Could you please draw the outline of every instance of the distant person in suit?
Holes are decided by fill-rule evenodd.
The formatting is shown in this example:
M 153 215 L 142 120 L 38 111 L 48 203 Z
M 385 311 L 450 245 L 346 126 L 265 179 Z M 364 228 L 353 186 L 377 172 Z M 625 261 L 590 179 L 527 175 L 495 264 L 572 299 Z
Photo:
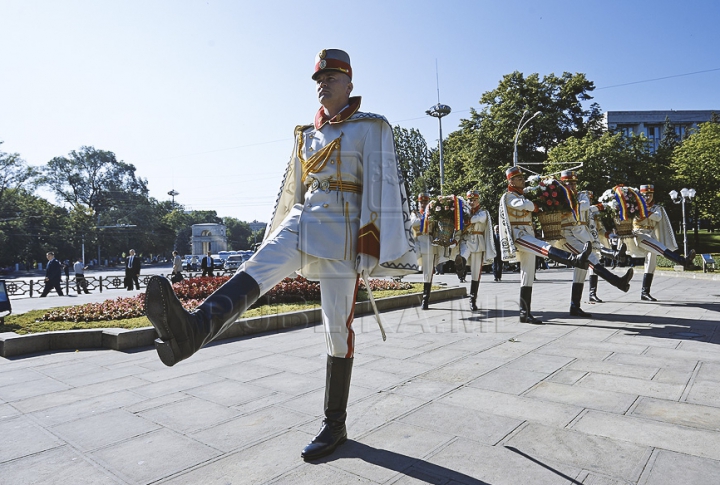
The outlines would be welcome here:
M 141 265 L 140 257 L 136 256 L 134 249 L 130 249 L 128 258 L 126 262 L 125 275 L 125 281 L 127 290 L 129 291 L 133 290 L 133 282 L 138 291 L 140 288 L 139 281 L 139 277 Z
M 173 263 L 171 279 L 172 283 L 176 283 L 183 280 L 184 278 L 182 274 L 182 260 L 178 252 L 179 251 L 173 251 Z
M 54 256 L 54 252 L 49 252 L 46 254 L 48 262 L 46 270 L 45 285 L 44 289 L 40 296 L 45 298 L 51 289 L 55 289 L 59 296 L 64 296 L 61 286 L 62 274 L 62 267 L 59 261 Z
M 203 258 L 201 264 L 202 276 L 205 277 L 205 276 L 214 277 L 214 262 L 210 251 L 208 251 L 207 256 Z

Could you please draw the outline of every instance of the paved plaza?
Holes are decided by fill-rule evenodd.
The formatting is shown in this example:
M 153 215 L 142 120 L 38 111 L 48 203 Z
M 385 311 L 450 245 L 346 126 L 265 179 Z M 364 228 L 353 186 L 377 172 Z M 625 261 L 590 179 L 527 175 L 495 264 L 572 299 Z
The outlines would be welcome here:
M 218 342 L 172 368 L 164 367 L 151 347 L 131 351 L 95 350 L 52 352 L 0 360 L 0 484 L 421 484 L 579 484 L 706 485 L 720 483 L 720 281 L 711 277 L 657 273 L 651 292 L 659 302 L 639 302 L 642 274 L 636 274 L 629 293 L 622 293 L 601 280 L 598 292 L 606 303 L 582 306 L 593 319 L 568 317 L 572 270 L 539 271 L 533 295 L 533 313 L 547 323 L 539 326 L 517 323 L 518 274 L 505 274 L 500 284 L 483 274 L 478 301 L 482 312 L 469 313 L 467 298 L 434 303 L 428 311 L 411 308 L 381 314 L 388 338 L 384 343 L 372 314 L 355 320 L 357 344 L 348 412 L 348 442 L 331 456 L 312 464 L 301 461 L 300 451 L 319 429 L 325 381 L 325 338 L 320 327 L 309 327 Z M 457 286 L 454 274 L 436 279 Z M 18 313 L 30 299 L 13 303 Z M 87 301 L 78 295 L 71 303 Z

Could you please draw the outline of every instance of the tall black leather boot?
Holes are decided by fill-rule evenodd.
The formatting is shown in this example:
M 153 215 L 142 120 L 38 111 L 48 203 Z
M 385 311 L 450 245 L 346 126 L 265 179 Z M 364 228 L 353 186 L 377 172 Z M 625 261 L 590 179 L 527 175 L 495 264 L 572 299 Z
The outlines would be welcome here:
M 581 299 L 583 291 L 584 285 L 583 283 L 573 283 L 571 293 L 571 297 L 570 316 L 579 316 L 589 318 L 593 317 L 591 314 L 586 312 L 581 309 Z
M 597 295 L 598 276 L 594 274 L 589 277 L 589 301 L 596 303 L 604 303 Z
M 431 290 L 432 283 L 424 283 L 423 291 L 422 304 L 422 309 L 424 310 L 428 310 L 429 308 L 429 301 Z
M 588 257 L 592 250 L 591 243 L 586 243 L 582 252 L 577 255 L 572 254 L 554 247 L 548 248 L 548 258 L 561 264 L 573 267 L 577 267 L 583 269 L 588 269 Z
M 686 267 L 692 264 L 695 256 L 695 250 L 691 249 L 686 257 L 681 256 L 672 251 L 667 249 L 663 252 L 663 256 L 682 266 Z
M 470 303 L 471 311 L 478 311 L 478 308 L 476 304 L 477 296 L 479 285 L 479 281 L 471 280 L 470 291 Z
M 643 281 L 641 293 L 641 300 L 648 301 L 658 301 L 650 295 L 650 290 L 653 280 L 654 274 L 644 273 L 643 277 Z
M 189 357 L 202 347 L 210 342 L 228 326 L 234 323 L 239 316 L 259 298 L 260 292 L 257 282 L 245 272 L 236 274 L 211 295 L 192 313 L 185 310 L 175 294 L 169 281 L 165 277 L 155 276 L 150 278 L 146 292 L 145 303 L 146 315 L 155 328 L 159 336 L 155 341 L 155 347 L 162 362 L 167 366 L 171 366 Z
M 602 264 L 596 264 L 593 268 L 596 274 L 617 288 L 624 292 L 628 292 L 630 285 L 629 283 L 633 275 L 633 268 L 629 268 L 624 276 L 620 277 L 608 270 Z
M 521 286 L 520 291 L 520 313 L 519 320 L 521 323 L 542 324 L 542 321 L 532 316 L 531 311 L 532 286 Z
M 457 255 L 454 262 L 455 264 L 456 273 L 460 282 L 465 282 L 467 272 L 466 269 L 467 262 L 465 258 L 460 255 Z
M 347 433 L 345 424 L 347 413 L 346 414 L 352 370 L 353 358 L 343 358 L 328 356 L 327 361 L 325 399 L 324 404 L 325 418 L 318 434 L 303 450 L 301 455 L 304 460 L 315 460 L 333 453 L 337 447 L 347 440 Z

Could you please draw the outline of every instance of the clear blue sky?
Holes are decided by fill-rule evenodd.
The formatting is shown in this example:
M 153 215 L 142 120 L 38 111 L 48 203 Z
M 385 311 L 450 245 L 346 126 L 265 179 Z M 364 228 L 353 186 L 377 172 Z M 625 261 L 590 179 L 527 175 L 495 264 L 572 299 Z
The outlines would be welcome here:
M 179 192 L 176 201 L 196 210 L 216 210 L 221 217 L 267 221 L 292 147 L 293 127 L 310 122 L 318 106 L 311 75 L 315 54 L 323 48 L 341 48 L 350 53 L 354 71 L 355 94 L 363 96 L 362 110 L 384 114 L 392 124 L 421 130 L 430 145 L 437 145 L 437 121 L 424 112 L 437 102 L 436 63 L 439 69 L 440 100 L 454 109 L 442 122 L 446 137 L 478 102 L 482 93 L 495 88 L 502 76 L 516 70 L 528 75 L 582 71 L 598 87 L 593 96 L 603 110 L 720 109 L 720 2 L 713 0 L 659 1 L 492 1 L 370 0 L 350 2 L 137 0 L 110 1 L 6 0 L 0 1 L 0 136 L 2 151 L 20 154 L 29 164 L 38 166 L 84 145 L 114 152 L 120 160 L 136 165 L 138 175 L 147 179 L 151 196 L 166 201 L 171 188 Z

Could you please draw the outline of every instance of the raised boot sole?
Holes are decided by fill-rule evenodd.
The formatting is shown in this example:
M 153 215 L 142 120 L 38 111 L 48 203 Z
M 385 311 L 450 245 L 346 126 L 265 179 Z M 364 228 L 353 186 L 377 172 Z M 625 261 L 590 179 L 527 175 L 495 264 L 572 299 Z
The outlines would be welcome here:
M 146 310 L 146 315 L 157 332 L 159 336 L 155 341 L 155 346 L 159 357 L 164 364 L 168 366 L 174 366 L 180 359 L 181 351 L 167 321 L 168 311 L 168 291 L 173 291 L 169 283 L 164 284 L 164 278 L 158 277 L 152 277 L 147 285 L 145 302 Z

